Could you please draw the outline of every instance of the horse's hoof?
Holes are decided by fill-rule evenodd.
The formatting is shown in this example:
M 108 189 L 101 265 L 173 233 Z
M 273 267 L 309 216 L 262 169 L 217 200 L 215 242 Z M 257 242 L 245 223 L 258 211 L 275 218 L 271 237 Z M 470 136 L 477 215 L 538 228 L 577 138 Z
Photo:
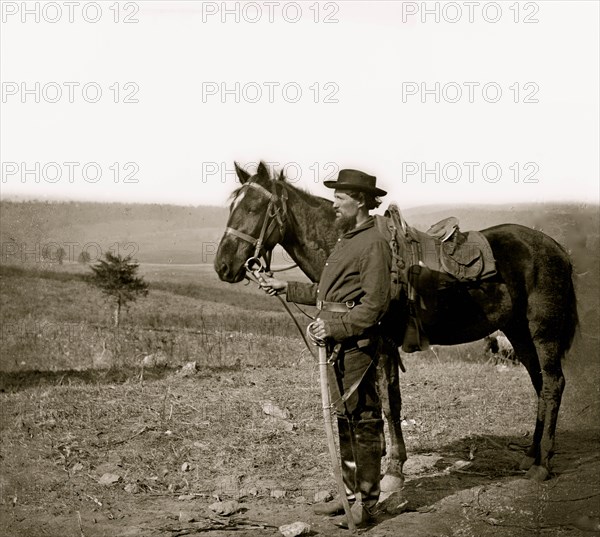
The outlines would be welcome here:
M 526 471 L 530 469 L 535 463 L 535 459 L 536 458 L 525 455 L 521 460 L 519 467 L 521 470 Z
M 383 492 L 397 492 L 402 490 L 404 486 L 404 477 L 393 475 L 386 474 L 383 478 L 380 483 L 380 490 Z
M 537 465 L 533 465 L 526 473 L 526 478 L 539 482 L 542 482 L 549 478 L 549 471 L 545 467 Z

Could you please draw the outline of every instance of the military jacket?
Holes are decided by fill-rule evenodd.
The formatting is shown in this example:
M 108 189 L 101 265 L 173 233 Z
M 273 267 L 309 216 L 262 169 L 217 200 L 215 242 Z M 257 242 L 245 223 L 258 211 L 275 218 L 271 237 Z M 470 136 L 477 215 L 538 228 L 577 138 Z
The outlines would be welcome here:
M 369 217 L 363 224 L 340 237 L 326 263 L 319 283 L 288 282 L 287 301 L 315 306 L 319 300 L 342 303 L 352 301 L 356 305 L 346 313 L 321 312 L 320 317 L 326 320 L 333 339 L 340 342 L 353 337 L 367 337 L 386 312 L 390 301 L 390 278 L 392 255 L 388 242 L 375 227 L 373 217 Z

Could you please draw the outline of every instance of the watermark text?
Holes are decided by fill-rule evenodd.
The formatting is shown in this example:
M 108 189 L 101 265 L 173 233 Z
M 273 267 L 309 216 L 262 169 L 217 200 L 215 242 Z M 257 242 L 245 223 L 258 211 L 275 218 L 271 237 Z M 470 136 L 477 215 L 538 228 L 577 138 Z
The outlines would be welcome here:
M 514 162 L 507 166 L 495 161 L 484 162 L 470 161 L 460 163 L 455 161 L 445 162 L 435 161 L 437 162 L 403 162 L 401 169 L 401 179 L 403 183 L 418 181 L 422 183 L 474 183 L 478 182 L 497 183 L 504 179 L 516 183 L 539 183 L 538 173 L 541 167 L 535 162 Z
M 136 104 L 140 102 L 138 96 L 140 88 L 136 82 L 115 82 L 109 85 L 104 85 L 94 81 L 86 82 L 67 81 L 59 82 L 53 81 L 43 82 L 6 81 L 1 83 L 1 103 L 47 103 L 51 104 L 62 103 L 74 103 L 79 102 L 93 104 L 103 101 L 126 104 Z
M 282 21 L 286 23 L 294 24 L 306 20 L 315 23 L 323 23 L 330 24 L 339 22 L 338 15 L 340 8 L 337 2 L 310 2 L 247 1 L 223 2 L 201 1 L 202 23 L 216 22 L 223 23 L 246 23 L 253 24 L 266 22 L 271 23 Z
M 94 24 L 104 21 L 129 24 L 138 22 L 139 6 L 137 2 L 124 2 L 120 1 L 106 2 L 52 1 L 47 2 L 33 1 L 1 1 L 0 6 L 1 23 L 16 22 L 24 24 L 29 23 L 47 23 L 51 24 L 64 23 L 75 23 L 82 22 Z
M 412 22 L 427 23 L 446 23 L 450 24 L 465 23 L 476 23 L 480 22 L 492 24 L 505 20 L 515 23 L 521 23 L 530 24 L 539 22 L 538 16 L 540 8 L 537 2 L 490 2 L 468 1 L 455 2 L 425 1 L 420 2 L 402 1 L 402 23 Z
M 258 82 L 254 81 L 244 82 L 225 82 L 207 81 L 202 83 L 202 102 L 241 103 L 271 103 L 282 102 L 294 104 L 301 101 L 308 102 L 330 104 L 338 104 L 340 87 L 337 83 L 329 81 L 325 82 L 315 82 L 309 85 L 304 85 L 294 81 L 283 82 L 269 81 Z
M 263 161 L 269 172 L 272 177 L 278 174 L 277 170 L 281 170 L 287 182 L 291 183 L 295 183 L 299 181 L 303 178 L 309 178 L 315 183 L 331 180 L 335 180 L 339 171 L 339 165 L 334 162 L 314 162 L 307 166 L 297 162 L 291 162 L 281 163 L 277 161 Z M 217 182 L 225 183 L 230 181 L 239 182 L 236 172 L 235 167 L 225 162 L 206 161 L 202 163 L 202 183 Z M 255 162 L 249 162 L 240 167 L 249 174 L 259 165 Z
M 99 260 L 108 252 L 116 256 L 131 257 L 135 263 L 134 256 L 139 252 L 139 246 L 136 242 L 115 243 L 107 247 L 95 242 L 79 243 L 81 242 L 53 241 L 29 243 L 10 240 L 0 242 L 0 258 L 2 263 L 25 263 L 58 264 L 79 262 L 83 264 L 92 263 Z
M 139 183 L 138 173 L 141 167 L 135 162 L 115 162 L 105 165 L 95 161 L 87 162 L 70 161 L 64 162 L 26 162 L 4 161 L 0 164 L 1 174 L 1 180 L 3 184 L 10 182 L 30 183 L 74 183 L 78 182 L 93 183 L 98 183 L 104 178 L 115 183 L 122 183 L 126 184 Z
M 516 82 L 508 86 L 492 81 L 483 83 L 472 81 L 457 82 L 453 81 L 443 82 L 423 82 L 407 81 L 402 83 L 402 103 L 412 102 L 431 103 L 468 103 L 483 102 L 492 104 L 508 100 L 515 103 L 534 104 L 539 103 L 538 95 L 540 88 L 538 84 L 530 81 L 522 83 Z

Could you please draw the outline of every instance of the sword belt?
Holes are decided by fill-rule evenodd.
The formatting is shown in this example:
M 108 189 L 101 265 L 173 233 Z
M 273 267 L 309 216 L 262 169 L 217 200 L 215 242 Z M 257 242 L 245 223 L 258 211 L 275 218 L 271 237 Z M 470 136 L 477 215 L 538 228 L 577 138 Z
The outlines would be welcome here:
M 316 304 L 317 309 L 321 311 L 333 312 L 340 313 L 347 313 L 356 305 L 354 301 L 338 302 L 330 302 L 326 301 L 318 300 Z

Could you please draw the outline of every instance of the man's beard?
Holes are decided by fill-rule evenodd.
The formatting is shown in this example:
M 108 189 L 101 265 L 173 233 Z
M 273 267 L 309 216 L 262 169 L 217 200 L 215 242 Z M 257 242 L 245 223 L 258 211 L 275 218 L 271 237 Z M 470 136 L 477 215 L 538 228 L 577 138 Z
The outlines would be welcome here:
M 335 218 L 335 226 L 338 231 L 340 235 L 344 234 L 356 227 L 357 219 L 357 215 L 347 216 L 341 215 Z

